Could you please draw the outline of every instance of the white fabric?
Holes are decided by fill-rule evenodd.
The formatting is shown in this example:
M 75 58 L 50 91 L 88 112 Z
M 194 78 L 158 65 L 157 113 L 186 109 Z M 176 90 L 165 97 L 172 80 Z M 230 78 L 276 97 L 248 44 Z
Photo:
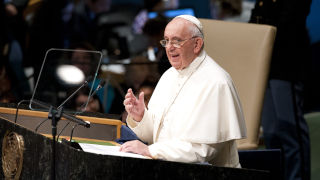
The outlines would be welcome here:
M 203 28 L 202 24 L 196 17 L 189 15 L 181 15 L 174 17 L 177 18 L 182 18 L 191 22 L 196 25 L 201 32 L 203 32 Z
M 238 155 L 236 145 L 234 140 L 246 137 L 246 130 L 244 118 L 238 96 L 231 79 L 230 76 L 203 51 L 187 68 L 178 71 L 171 67 L 161 78 L 150 100 L 148 110 L 146 108 L 142 121 L 137 123 L 129 117 L 127 120 L 129 127 L 144 141 L 150 143 L 149 150 L 153 158 L 158 158 L 175 161 L 188 162 L 203 162 L 210 161 L 212 164 L 224 166 L 239 167 Z

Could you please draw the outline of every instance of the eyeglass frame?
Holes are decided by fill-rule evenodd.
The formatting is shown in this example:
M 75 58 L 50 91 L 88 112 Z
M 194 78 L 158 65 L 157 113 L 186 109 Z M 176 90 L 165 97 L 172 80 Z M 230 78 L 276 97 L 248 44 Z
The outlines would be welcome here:
M 196 38 L 199 36 L 193 36 L 193 37 L 182 40 L 177 39 L 171 40 L 166 40 L 164 39 L 159 41 L 162 47 L 166 48 L 168 45 L 169 44 L 170 44 L 174 47 L 176 48 L 180 48 L 189 40 L 194 39 L 192 38 Z M 172 43 L 172 41 L 177 41 L 176 43 Z M 162 43 L 167 42 L 164 44 Z

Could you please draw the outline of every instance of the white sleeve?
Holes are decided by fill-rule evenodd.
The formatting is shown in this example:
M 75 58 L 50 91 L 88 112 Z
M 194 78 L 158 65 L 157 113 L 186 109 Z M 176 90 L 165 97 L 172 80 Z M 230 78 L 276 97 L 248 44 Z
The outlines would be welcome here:
M 145 109 L 143 118 L 142 119 L 140 122 L 136 122 L 132 117 L 128 116 L 126 120 L 127 124 L 141 140 L 148 143 L 148 144 L 152 144 L 153 142 L 153 128 L 154 130 L 153 123 L 153 115 L 146 109 Z
M 158 142 L 151 145 L 149 145 L 149 151 L 151 155 L 154 159 L 160 159 L 172 161 L 185 162 L 191 163 L 194 162 L 209 162 L 218 152 L 220 150 L 223 143 L 220 144 L 220 143 L 208 145 L 209 144 L 191 143 L 186 141 L 176 140 L 170 140 L 168 141 Z

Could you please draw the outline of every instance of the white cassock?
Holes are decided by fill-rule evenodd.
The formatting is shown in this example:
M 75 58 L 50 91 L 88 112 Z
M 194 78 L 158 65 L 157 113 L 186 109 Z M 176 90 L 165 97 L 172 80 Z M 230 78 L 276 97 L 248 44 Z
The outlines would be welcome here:
M 172 67 L 165 72 L 158 83 L 149 102 L 148 109 L 146 109 L 142 120 L 138 123 L 130 117 L 127 118 L 128 125 L 137 135 L 142 140 L 149 143 L 149 151 L 153 158 L 182 162 L 208 162 L 216 166 L 235 167 L 240 167 L 237 148 L 235 140 L 246 137 L 246 129 L 244 117 L 239 99 L 231 78 L 227 72 L 223 69 L 211 58 L 203 50 L 199 56 L 186 68 L 182 70 L 177 70 Z

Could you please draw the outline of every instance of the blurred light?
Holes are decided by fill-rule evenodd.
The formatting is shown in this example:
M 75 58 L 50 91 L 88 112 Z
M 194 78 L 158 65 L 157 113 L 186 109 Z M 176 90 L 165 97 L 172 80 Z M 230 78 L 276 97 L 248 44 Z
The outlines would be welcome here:
M 76 85 L 81 83 L 85 80 L 85 76 L 82 70 L 81 70 L 77 67 L 73 65 L 59 65 L 56 70 L 57 76 L 64 84 L 69 85 Z
M 148 56 L 148 59 L 153 62 L 156 60 L 156 57 L 154 49 L 155 48 L 149 47 L 147 52 Z

